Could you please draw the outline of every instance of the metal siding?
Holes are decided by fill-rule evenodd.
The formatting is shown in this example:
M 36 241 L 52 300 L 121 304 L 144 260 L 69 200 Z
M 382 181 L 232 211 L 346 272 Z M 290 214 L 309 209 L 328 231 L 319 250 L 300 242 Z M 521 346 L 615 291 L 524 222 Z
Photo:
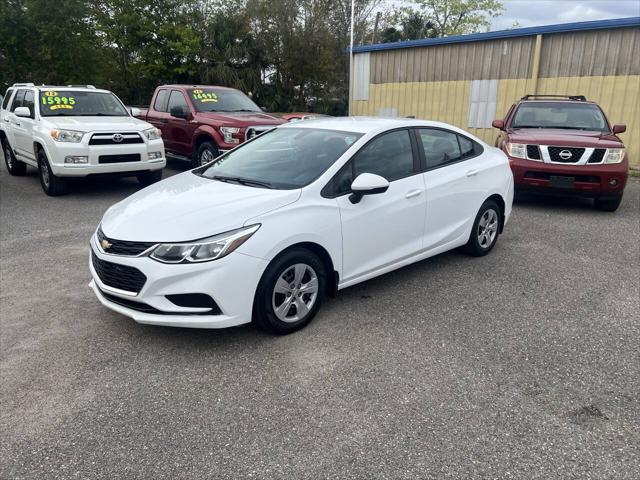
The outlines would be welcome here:
M 479 80 L 501 78 L 519 78 L 531 76 L 531 61 L 535 44 L 535 36 L 500 40 L 462 44 L 444 45 L 387 51 L 371 52 L 371 83 L 375 84 L 407 82 L 436 81 Z M 361 54 L 356 54 L 356 58 Z
M 640 75 L 640 28 L 634 27 L 611 30 L 598 30 L 582 32 L 562 33 L 543 36 L 539 77 L 572 77 L 622 75 Z

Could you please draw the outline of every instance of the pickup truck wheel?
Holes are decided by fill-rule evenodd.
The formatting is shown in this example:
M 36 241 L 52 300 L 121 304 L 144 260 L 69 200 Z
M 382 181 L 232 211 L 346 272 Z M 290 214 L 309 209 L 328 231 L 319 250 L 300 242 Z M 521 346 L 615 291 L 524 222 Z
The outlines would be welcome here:
M 5 162 L 7 169 L 12 176 L 21 176 L 25 175 L 26 171 L 26 164 L 17 160 L 14 155 L 8 141 L 4 140 L 2 143 Z
M 50 196 L 59 196 L 67 193 L 67 182 L 63 179 L 54 175 L 51 168 L 45 153 L 40 149 L 38 152 L 38 166 L 40 183 L 45 193 Z
M 595 198 L 594 203 L 596 208 L 603 211 L 613 212 L 617 210 L 621 203 L 622 199 L 622 194 L 614 198 L 607 199 L 603 199 Z
M 219 156 L 219 151 L 216 146 L 213 142 L 206 141 L 201 144 L 198 149 L 192 162 L 192 168 L 196 168 L 205 164 L 209 163 Z
M 161 180 L 162 178 L 162 170 L 160 169 L 154 171 L 143 173 L 136 176 L 139 183 L 143 186 L 148 186 Z

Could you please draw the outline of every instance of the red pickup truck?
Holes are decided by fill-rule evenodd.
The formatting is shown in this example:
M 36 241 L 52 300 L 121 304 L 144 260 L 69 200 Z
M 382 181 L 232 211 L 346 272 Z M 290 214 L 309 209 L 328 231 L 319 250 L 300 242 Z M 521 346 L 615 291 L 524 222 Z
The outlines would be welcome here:
M 156 88 L 148 109 L 131 108 L 133 115 L 152 124 L 161 130 L 166 151 L 168 155 L 190 161 L 192 166 L 196 167 L 211 161 L 224 152 L 261 133 L 286 122 L 264 113 L 247 95 L 235 89 L 215 86 L 185 85 L 164 85 Z

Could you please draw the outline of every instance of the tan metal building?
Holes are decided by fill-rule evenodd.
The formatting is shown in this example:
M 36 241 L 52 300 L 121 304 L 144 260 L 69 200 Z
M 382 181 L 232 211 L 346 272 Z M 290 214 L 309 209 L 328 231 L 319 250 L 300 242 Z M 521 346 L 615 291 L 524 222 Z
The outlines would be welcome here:
M 627 123 L 627 132 L 620 136 L 627 146 L 631 165 L 640 169 L 640 17 L 553 25 L 449 37 L 355 47 L 351 106 L 353 115 L 393 116 L 410 116 L 446 122 L 465 129 L 493 145 L 497 134 L 490 124 L 494 118 L 502 118 L 512 103 L 526 94 L 582 94 L 600 104 L 612 123 Z

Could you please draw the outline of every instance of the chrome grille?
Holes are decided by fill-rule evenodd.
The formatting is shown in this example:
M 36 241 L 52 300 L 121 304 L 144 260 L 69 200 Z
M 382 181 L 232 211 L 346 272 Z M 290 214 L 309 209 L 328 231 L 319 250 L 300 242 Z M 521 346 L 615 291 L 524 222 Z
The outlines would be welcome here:
M 585 151 L 585 148 L 579 147 L 569 147 L 553 146 L 549 146 L 548 149 L 549 157 L 552 162 L 563 163 L 575 163 L 579 162 L 581 158 Z
M 144 143 L 140 134 L 135 132 L 113 132 L 109 133 L 96 133 L 92 135 L 88 145 L 111 145 L 134 144 Z

